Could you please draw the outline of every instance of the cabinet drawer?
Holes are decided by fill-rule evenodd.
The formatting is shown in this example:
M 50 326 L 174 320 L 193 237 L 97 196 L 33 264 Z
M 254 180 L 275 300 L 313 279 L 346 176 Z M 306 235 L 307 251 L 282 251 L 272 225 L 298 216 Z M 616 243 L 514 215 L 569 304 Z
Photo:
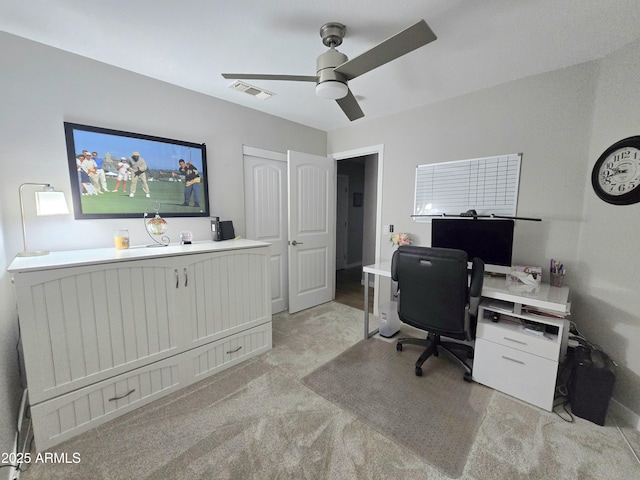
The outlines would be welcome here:
M 481 339 L 476 339 L 473 369 L 473 379 L 478 382 L 537 406 L 552 412 L 558 364 L 557 362 L 489 341 Z
M 195 382 L 245 360 L 271 349 L 272 345 L 272 323 L 268 322 L 242 332 L 194 349 L 186 353 L 189 358 L 189 383 Z
M 37 451 L 41 451 L 173 392 L 190 384 L 268 350 L 272 348 L 272 329 L 270 322 L 215 342 L 75 391 L 31 406 Z
M 182 356 L 178 355 L 75 391 L 35 405 L 31 406 L 35 438 L 37 450 L 41 451 L 83 432 L 91 429 L 107 421 L 168 394 L 184 386 L 181 381 L 184 376 L 184 366 Z
M 540 336 L 530 333 L 526 333 L 520 324 L 506 321 L 502 321 L 495 323 L 483 319 L 478 322 L 476 337 L 532 354 L 555 361 L 559 361 L 560 347 L 560 341 L 557 335 L 551 335 L 547 334 Z

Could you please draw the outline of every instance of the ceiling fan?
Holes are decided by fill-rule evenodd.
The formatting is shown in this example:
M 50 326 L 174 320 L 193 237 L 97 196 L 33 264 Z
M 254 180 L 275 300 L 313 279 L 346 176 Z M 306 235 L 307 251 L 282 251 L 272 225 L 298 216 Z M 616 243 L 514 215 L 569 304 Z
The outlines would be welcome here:
M 339 106 L 351 121 L 365 116 L 355 97 L 348 86 L 348 81 L 387 63 L 431 42 L 436 40 L 436 36 L 424 20 L 420 21 L 349 61 L 347 56 L 335 48 L 341 45 L 346 32 L 346 27 L 342 24 L 333 22 L 323 25 L 320 30 L 320 35 L 325 46 L 330 47 L 327 51 L 319 55 L 316 62 L 317 69 L 316 76 L 294 75 L 258 74 L 250 74 L 222 73 L 224 79 L 263 80 L 278 80 L 312 82 L 316 83 L 316 94 L 321 97 L 336 100 Z

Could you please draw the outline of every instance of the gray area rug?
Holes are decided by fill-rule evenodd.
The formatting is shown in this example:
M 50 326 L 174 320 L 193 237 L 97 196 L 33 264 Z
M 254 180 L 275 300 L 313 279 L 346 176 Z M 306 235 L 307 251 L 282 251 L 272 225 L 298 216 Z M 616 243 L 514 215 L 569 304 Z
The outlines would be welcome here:
M 468 456 L 492 395 L 492 390 L 475 383 L 468 383 L 463 380 L 464 370 L 451 360 L 446 352 L 424 363 L 422 377 L 415 376 L 414 365 L 423 348 L 406 346 L 402 352 L 397 352 L 395 344 L 373 339 L 361 341 L 302 379 L 305 386 L 354 415 L 372 428 L 410 450 L 449 477 L 457 478 L 462 475 Z

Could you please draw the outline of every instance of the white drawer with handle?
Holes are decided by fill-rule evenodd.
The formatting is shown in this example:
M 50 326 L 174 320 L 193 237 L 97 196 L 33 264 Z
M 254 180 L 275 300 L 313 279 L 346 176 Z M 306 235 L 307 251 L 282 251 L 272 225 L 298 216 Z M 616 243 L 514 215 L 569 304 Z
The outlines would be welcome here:
M 555 361 L 487 340 L 476 338 L 473 371 L 473 379 L 478 382 L 532 404 L 540 407 L 548 411 L 552 411 L 558 365 Z

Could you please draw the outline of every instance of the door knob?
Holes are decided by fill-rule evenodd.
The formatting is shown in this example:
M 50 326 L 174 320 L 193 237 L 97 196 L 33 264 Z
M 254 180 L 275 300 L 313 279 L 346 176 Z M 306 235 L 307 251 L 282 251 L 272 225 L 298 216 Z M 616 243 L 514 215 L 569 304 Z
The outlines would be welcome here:
M 303 244 L 303 242 L 298 242 L 295 240 L 293 241 L 292 241 L 289 243 L 293 246 L 295 246 L 299 244 Z

